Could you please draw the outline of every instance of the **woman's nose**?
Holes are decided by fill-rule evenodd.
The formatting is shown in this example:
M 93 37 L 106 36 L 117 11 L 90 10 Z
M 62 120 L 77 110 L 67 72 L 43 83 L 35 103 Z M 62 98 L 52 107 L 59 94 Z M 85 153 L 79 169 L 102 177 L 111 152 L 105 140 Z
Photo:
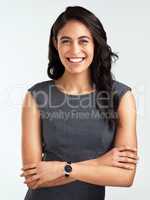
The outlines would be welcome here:
M 77 42 L 73 42 L 75 43 L 72 43 L 71 50 L 72 53 L 76 55 L 80 52 L 80 46 Z

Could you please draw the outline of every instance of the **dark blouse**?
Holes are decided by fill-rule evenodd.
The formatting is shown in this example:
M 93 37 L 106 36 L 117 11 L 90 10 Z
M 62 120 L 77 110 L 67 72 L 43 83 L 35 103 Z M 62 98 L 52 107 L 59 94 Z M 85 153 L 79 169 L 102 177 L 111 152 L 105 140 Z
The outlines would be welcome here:
M 108 127 L 108 124 L 102 118 L 95 106 L 95 92 L 89 93 L 90 94 L 72 95 L 66 94 L 60 91 L 56 86 L 53 80 L 43 81 L 44 82 L 37 83 L 28 89 L 35 99 L 40 112 L 41 122 L 41 137 L 43 148 L 43 160 L 48 161 L 55 161 L 53 160 L 64 161 L 70 160 L 73 162 L 77 162 L 90 159 L 93 159 L 107 152 L 112 146 L 113 140 L 115 136 L 115 126 L 111 131 Z M 105 196 L 105 186 L 101 186 L 87 183 L 82 181 L 76 181 L 63 185 L 43 188 L 31 189 L 29 187 L 24 200 L 104 200 Z M 120 82 L 113 80 L 113 89 L 118 99 L 118 103 L 127 90 L 131 90 L 130 87 Z

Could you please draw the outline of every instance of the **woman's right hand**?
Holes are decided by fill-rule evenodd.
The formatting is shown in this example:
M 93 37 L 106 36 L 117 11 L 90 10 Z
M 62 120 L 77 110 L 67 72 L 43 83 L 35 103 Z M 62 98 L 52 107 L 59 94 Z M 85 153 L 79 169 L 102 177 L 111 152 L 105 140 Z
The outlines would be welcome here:
M 45 183 L 41 184 L 39 188 L 47 188 L 55 186 L 62 184 L 60 183 L 64 181 L 64 177 L 60 177 L 56 179 Z M 37 180 L 35 180 L 29 183 L 27 183 L 27 186 L 31 189 L 33 189 L 36 184 L 37 184 Z
M 137 160 L 140 158 L 137 155 L 137 149 L 129 147 L 115 147 L 103 155 L 97 158 L 96 159 L 97 164 L 100 164 L 109 166 L 118 167 L 126 169 L 133 169 L 137 162 Z

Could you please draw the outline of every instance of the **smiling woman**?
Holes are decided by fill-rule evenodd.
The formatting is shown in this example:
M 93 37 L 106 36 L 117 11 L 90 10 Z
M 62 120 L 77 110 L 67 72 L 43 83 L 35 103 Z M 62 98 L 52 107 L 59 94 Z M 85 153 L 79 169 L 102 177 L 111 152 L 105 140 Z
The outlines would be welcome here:
M 71 73 L 80 73 L 81 71 L 85 71 L 86 69 L 90 70 L 89 66 L 92 62 L 94 54 L 94 43 L 93 38 L 90 31 L 89 30 L 84 24 L 79 21 L 75 20 L 70 20 L 59 32 L 56 40 L 53 40 L 55 47 L 58 51 L 61 62 L 64 66 L 66 70 L 66 72 L 68 71 Z
M 136 169 L 137 153 L 136 122 L 136 112 L 135 101 L 130 87 L 112 78 L 111 68 L 113 60 L 118 57 L 111 49 L 107 42 L 107 36 L 102 24 L 94 14 L 82 7 L 75 6 L 73 7 L 67 7 L 65 11 L 59 15 L 51 29 L 49 44 L 49 52 L 48 75 L 52 80 L 43 81 L 35 84 L 29 88 L 24 100 L 22 112 L 22 155 L 23 165 L 21 174 L 25 179 L 28 189 L 25 200 L 89 200 L 104 200 L 105 196 L 105 186 L 117 186 L 128 187 L 133 184 Z

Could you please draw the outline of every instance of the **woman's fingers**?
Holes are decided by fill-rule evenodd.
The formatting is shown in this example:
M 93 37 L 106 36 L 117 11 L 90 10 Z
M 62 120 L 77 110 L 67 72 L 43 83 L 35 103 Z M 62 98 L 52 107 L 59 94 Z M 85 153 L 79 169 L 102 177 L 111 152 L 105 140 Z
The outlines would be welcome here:
M 119 161 L 118 159 L 119 162 L 128 163 L 136 164 L 137 162 L 137 160 L 132 158 L 124 157 L 119 157 Z
M 140 159 L 139 158 L 137 154 L 136 156 L 136 154 L 132 152 L 124 151 L 125 152 L 120 152 L 119 155 L 121 157 L 126 157 L 136 160 Z
M 24 176 L 32 175 L 37 173 L 37 169 L 32 169 L 25 171 L 20 175 L 21 177 Z
M 125 169 L 131 169 L 129 170 L 134 169 L 134 168 L 135 167 L 124 163 L 122 163 L 118 162 L 117 164 L 117 168 L 118 167 Z
M 40 176 L 38 175 L 34 175 L 30 177 L 25 180 L 24 183 L 31 183 L 33 181 L 41 179 L 40 178 Z
M 114 149 L 115 151 L 113 155 L 114 155 L 114 164 L 113 164 L 114 166 L 126 169 L 132 169 L 135 167 L 133 166 L 137 164 L 137 161 L 139 158 L 137 154 L 137 150 L 136 148 L 132 148 L 127 146 L 123 146 L 121 147 L 117 147 Z
M 120 147 L 115 147 L 120 151 L 126 151 L 137 152 L 137 148 L 133 148 L 128 146 L 124 146 Z
M 32 169 L 37 167 L 37 163 L 33 163 L 31 164 L 27 164 L 22 167 L 21 170 L 27 170 Z
M 122 158 L 123 162 L 125 159 L 125 163 L 126 162 L 130 161 L 128 162 L 131 163 L 129 162 L 136 163 L 135 160 L 136 162 L 139 158 L 139 156 L 137 154 L 137 149 L 136 148 L 132 148 L 127 146 L 122 146 L 124 147 L 117 147 L 117 148 L 119 152 L 119 160 L 121 156 L 122 157 L 128 157 L 126 158 Z

